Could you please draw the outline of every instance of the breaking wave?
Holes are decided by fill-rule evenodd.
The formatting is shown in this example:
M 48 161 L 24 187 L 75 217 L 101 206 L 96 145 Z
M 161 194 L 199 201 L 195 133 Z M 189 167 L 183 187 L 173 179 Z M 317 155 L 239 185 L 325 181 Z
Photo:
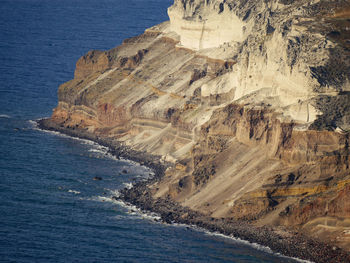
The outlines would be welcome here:
M 7 118 L 7 119 L 12 117 L 6 114 L 0 114 L 0 118 Z
M 96 196 L 88 198 L 83 198 L 81 199 L 102 202 L 109 202 L 117 205 L 127 210 L 125 216 L 132 216 L 137 218 L 149 220 L 175 227 L 183 227 L 190 228 L 196 231 L 199 231 L 208 235 L 232 240 L 241 244 L 247 245 L 256 249 L 282 258 L 295 260 L 302 263 L 312 263 L 311 261 L 303 260 L 296 258 L 284 256 L 282 254 L 273 252 L 269 247 L 250 242 L 239 238 L 222 234 L 218 232 L 212 232 L 194 225 L 190 225 L 174 223 L 169 224 L 162 221 L 160 216 L 158 214 L 151 212 L 146 212 L 141 210 L 135 206 L 124 202 L 117 198 L 121 195 L 118 190 L 106 190 L 110 191 L 108 196 Z M 34 129 L 57 136 L 76 140 L 84 144 L 92 146 L 93 147 L 87 151 L 89 152 L 103 155 L 109 158 L 128 163 L 133 166 L 146 168 L 146 171 L 141 175 L 135 176 L 140 180 L 146 180 L 154 175 L 154 173 L 151 169 L 136 162 L 122 158 L 118 158 L 114 156 L 109 152 L 109 148 L 101 145 L 93 141 L 70 136 L 56 131 L 49 131 L 38 128 L 36 121 L 30 121 Z M 122 185 L 129 190 L 133 187 L 133 183 L 129 182 Z M 69 193 L 80 194 L 80 192 L 75 190 L 68 190 Z M 120 215 L 116 215 L 116 220 L 122 216 Z
M 283 258 L 288 259 L 292 259 L 302 263 L 313 263 L 310 261 L 304 260 L 292 257 L 288 257 L 281 254 L 273 252 L 269 247 L 250 242 L 236 237 L 225 235 L 221 233 L 217 232 L 212 232 L 203 228 L 193 225 L 188 225 L 184 224 L 174 223 L 169 224 L 162 221 L 160 216 L 158 214 L 150 212 L 146 212 L 141 210 L 135 206 L 127 203 L 117 198 L 120 196 L 119 191 L 113 190 L 109 190 L 111 195 L 107 197 L 108 196 L 98 196 L 91 199 L 95 201 L 110 202 L 118 205 L 123 208 L 127 209 L 127 214 L 131 216 L 135 216 L 138 218 L 145 219 L 164 224 L 175 227 L 181 227 L 190 228 L 193 230 L 201 232 L 206 234 L 206 235 L 218 237 L 231 240 L 240 244 L 247 245 L 261 251 Z M 132 184 L 127 185 L 131 188 Z
M 81 192 L 74 190 L 69 189 L 68 191 L 69 193 L 80 194 Z

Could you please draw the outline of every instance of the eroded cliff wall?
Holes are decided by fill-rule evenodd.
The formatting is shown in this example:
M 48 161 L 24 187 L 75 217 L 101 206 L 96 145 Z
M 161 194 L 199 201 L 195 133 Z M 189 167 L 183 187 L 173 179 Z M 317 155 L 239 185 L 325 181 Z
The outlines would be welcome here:
M 348 1 L 250 0 L 177 0 L 168 10 L 170 20 L 146 30 L 144 34 L 124 41 L 122 45 L 109 51 L 90 51 L 77 62 L 74 79 L 60 86 L 58 107 L 54 110 L 51 121 L 68 128 L 85 131 L 117 140 L 134 149 L 161 156 L 164 160 L 174 162 L 174 167 L 169 169 L 162 181 L 152 186 L 154 197 L 170 197 L 184 205 L 214 217 L 231 217 L 261 225 L 283 225 L 309 231 L 310 235 L 332 240 L 350 250 L 349 155 L 349 138 L 350 44 L 350 5 Z

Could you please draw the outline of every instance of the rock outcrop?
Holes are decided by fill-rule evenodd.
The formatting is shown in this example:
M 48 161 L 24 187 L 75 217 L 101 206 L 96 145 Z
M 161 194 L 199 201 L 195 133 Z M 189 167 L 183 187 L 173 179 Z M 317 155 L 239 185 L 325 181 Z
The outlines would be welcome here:
M 114 139 L 135 150 L 162 156 L 163 160 L 174 164 L 161 181 L 151 186 L 154 198 L 169 197 L 186 207 L 216 218 L 233 218 L 257 225 L 280 225 L 307 232 L 312 236 L 350 249 L 350 176 L 349 164 L 350 90 L 350 3 L 346 0 L 268 0 L 177 0 L 168 10 L 170 20 L 146 30 L 144 34 L 124 41 L 122 45 L 109 51 L 91 51 L 77 62 L 74 79 L 60 86 L 58 93 L 59 102 L 51 118 L 57 125 Z

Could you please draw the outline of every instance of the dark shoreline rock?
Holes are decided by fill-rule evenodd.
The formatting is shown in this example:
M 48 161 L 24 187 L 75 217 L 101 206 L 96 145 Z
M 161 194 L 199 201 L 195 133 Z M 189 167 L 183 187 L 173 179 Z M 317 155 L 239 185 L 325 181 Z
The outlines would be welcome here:
M 38 128 L 45 130 L 57 131 L 71 136 L 94 141 L 99 144 L 108 147 L 110 153 L 117 157 L 122 157 L 140 163 L 154 170 L 155 176 L 146 181 L 138 181 L 131 189 L 123 188 L 119 197 L 112 197 L 136 206 L 143 211 L 158 213 L 164 223 L 178 223 L 196 226 L 214 232 L 218 232 L 228 236 L 232 236 L 238 238 L 254 243 L 268 247 L 274 252 L 287 256 L 322 263 L 341 263 L 350 262 L 350 254 L 342 249 L 333 246 L 316 240 L 311 239 L 299 232 L 292 233 L 282 228 L 277 229 L 268 226 L 260 227 L 253 226 L 248 222 L 235 220 L 228 218 L 219 219 L 210 217 L 180 205 L 169 198 L 163 199 L 153 199 L 151 192 L 147 186 L 158 181 L 162 178 L 166 169 L 173 164 L 161 162 L 159 156 L 154 156 L 144 152 L 135 151 L 110 138 L 102 138 L 86 131 L 77 129 L 71 129 L 60 126 L 48 119 L 42 119 L 38 121 Z
M 185 207 L 181 206 L 170 199 L 160 199 L 154 200 L 147 186 L 147 182 L 140 182 L 130 189 L 123 189 L 119 198 L 125 202 L 135 205 L 143 211 L 150 211 L 154 212 L 160 216 L 162 221 L 166 223 L 179 223 L 188 225 L 192 225 L 214 232 L 218 232 L 230 236 L 268 247 L 273 251 L 286 256 L 308 260 L 315 262 L 325 263 L 336 262 L 350 262 L 350 255 L 337 247 L 335 250 L 333 246 L 314 240 L 308 238 L 301 233 L 296 232 L 292 235 L 286 236 L 278 233 L 271 227 L 266 226 L 262 227 L 256 227 L 251 225 L 247 222 L 230 219 L 220 219 L 209 217 Z
M 41 119 L 37 121 L 38 127 L 39 128 L 44 130 L 55 131 L 74 137 L 90 140 L 108 148 L 109 153 L 118 158 L 124 158 L 129 160 L 134 161 L 150 168 L 154 171 L 155 175 L 153 179 L 151 179 L 155 181 L 158 175 L 163 175 L 166 168 L 170 166 L 170 163 L 161 162 L 160 156 L 151 155 L 145 152 L 141 152 L 133 150 L 123 145 L 119 142 L 110 138 L 103 138 L 101 137 L 81 129 L 72 129 L 64 127 L 58 125 L 54 122 L 49 119 Z

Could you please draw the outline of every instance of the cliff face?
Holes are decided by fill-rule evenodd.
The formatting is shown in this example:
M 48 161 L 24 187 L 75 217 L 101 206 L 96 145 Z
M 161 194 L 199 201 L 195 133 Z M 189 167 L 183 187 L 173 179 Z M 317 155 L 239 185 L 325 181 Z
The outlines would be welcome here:
M 243 103 L 260 103 L 271 104 L 285 118 L 291 118 L 299 122 L 313 122 L 319 113 L 326 111 L 314 101 L 321 100 L 324 96 L 330 97 L 341 91 L 347 91 L 349 84 L 349 50 L 349 22 L 343 14 L 348 12 L 349 5 L 348 1 L 251 1 L 175 1 L 174 5 L 168 9 L 172 28 L 180 37 L 182 46 L 198 50 L 206 48 L 225 48 L 225 54 L 230 54 L 236 63 L 229 77 L 230 81 L 230 87 L 234 93 L 234 101 L 239 100 Z M 347 127 L 346 121 L 335 117 L 325 116 L 337 120 L 335 125 Z M 216 93 L 214 85 L 207 88 L 206 93 Z
M 168 10 L 170 21 L 146 30 L 144 34 L 124 41 L 122 45 L 109 51 L 91 51 L 77 62 L 74 79 L 59 87 L 59 103 L 51 118 L 54 122 L 65 127 L 84 130 L 103 136 L 114 138 L 134 149 L 162 156 L 164 160 L 174 162 L 174 167 L 168 170 L 162 181 L 152 186 L 154 197 L 170 197 L 184 205 L 214 217 L 231 217 L 252 222 L 257 225 L 282 225 L 299 228 L 316 237 L 334 241 L 350 250 L 349 153 L 349 136 L 347 132 L 350 122 L 349 100 L 350 82 L 350 5 L 348 1 L 250 0 L 177 0 Z

